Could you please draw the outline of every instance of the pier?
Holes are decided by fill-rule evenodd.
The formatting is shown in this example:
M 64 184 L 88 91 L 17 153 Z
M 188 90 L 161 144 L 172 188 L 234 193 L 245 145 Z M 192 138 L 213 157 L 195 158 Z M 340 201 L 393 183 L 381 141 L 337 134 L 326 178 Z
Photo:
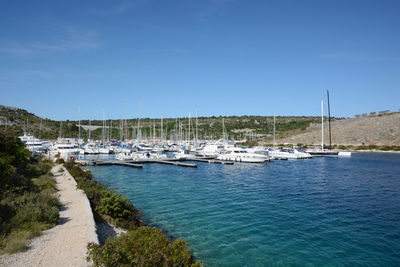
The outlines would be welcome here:
M 198 162 L 213 163 L 227 165 L 233 165 L 234 163 L 235 162 L 229 161 L 223 161 L 215 159 L 211 159 L 195 158 L 188 158 L 187 161 L 194 161 Z
M 143 165 L 139 164 L 137 164 L 129 162 L 120 161 L 116 160 L 111 160 L 113 161 L 92 161 L 94 165 L 99 166 L 116 165 L 121 166 L 125 166 L 137 168 L 143 168 Z
M 175 160 L 170 160 L 150 159 L 142 159 L 140 160 L 134 160 L 128 161 L 130 160 L 124 161 L 117 160 L 103 161 L 92 161 L 94 165 L 101 166 L 112 165 L 125 166 L 137 168 L 141 168 L 144 166 L 141 164 L 150 163 L 155 163 L 171 165 L 179 166 L 184 167 L 190 167 L 195 168 L 198 166 L 195 164 L 187 163 Z

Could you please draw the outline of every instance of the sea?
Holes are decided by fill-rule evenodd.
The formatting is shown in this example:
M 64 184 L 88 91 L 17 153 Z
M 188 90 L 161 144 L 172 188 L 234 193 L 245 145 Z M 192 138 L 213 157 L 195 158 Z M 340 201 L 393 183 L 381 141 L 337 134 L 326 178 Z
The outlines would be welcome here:
M 206 266 L 352 266 L 356 265 L 379 266 L 400 266 L 400 154 L 368 153 L 353 153 L 352 157 L 322 157 L 303 160 L 274 161 L 264 164 L 236 163 L 232 165 L 225 165 L 196 162 L 198 168 L 189 168 L 157 164 L 145 164 L 142 169 L 119 166 L 89 166 L 96 179 L 128 197 L 137 209 L 142 210 L 146 224 L 160 228 L 173 239 L 185 239 L 193 255 Z

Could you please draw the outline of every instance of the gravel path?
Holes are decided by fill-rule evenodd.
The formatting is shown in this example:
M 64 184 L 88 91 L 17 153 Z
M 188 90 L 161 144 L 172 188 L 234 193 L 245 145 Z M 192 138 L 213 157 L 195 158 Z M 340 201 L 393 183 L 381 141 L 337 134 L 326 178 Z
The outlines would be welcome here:
M 52 169 L 52 173 L 56 175 L 57 185 L 59 190 L 60 200 L 63 205 L 60 212 L 60 219 L 58 224 L 54 227 L 43 232 L 42 235 L 32 240 L 28 250 L 25 252 L 9 255 L 4 255 L 0 257 L 0 266 L 86 266 L 91 265 L 86 262 L 87 243 L 92 242 L 98 243 L 98 238 L 96 234 L 95 224 L 89 202 L 83 191 L 76 188 L 76 182 L 64 167 L 57 165 Z M 59 168 L 64 168 L 62 175 L 58 172 Z

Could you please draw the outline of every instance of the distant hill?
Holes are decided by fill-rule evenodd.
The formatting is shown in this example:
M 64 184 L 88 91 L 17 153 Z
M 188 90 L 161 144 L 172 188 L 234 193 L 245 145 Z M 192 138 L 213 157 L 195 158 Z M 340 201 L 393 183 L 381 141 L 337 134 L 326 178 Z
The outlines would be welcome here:
M 347 119 L 339 118 L 332 118 L 331 124 L 332 128 L 332 144 L 343 145 L 375 145 L 400 146 L 400 112 L 388 113 Z M 217 139 L 223 136 L 223 120 L 228 139 L 240 140 L 247 139 L 246 144 L 273 144 L 273 116 L 213 116 L 211 117 L 198 117 L 198 139 Z M 61 133 L 62 137 L 78 137 L 78 121 L 57 121 L 41 118 L 23 109 L 0 105 L 0 127 L 12 127 L 17 134 L 23 134 L 24 131 L 29 132 L 42 139 L 56 139 L 60 133 L 60 126 L 62 122 Z M 319 116 L 276 116 L 276 144 L 292 144 L 319 145 L 321 141 L 321 125 Z M 163 134 L 167 133 L 167 139 L 181 128 L 181 132 L 187 138 L 189 129 L 189 118 L 164 118 L 163 123 Z M 89 133 L 87 129 L 91 129 L 91 139 L 101 139 L 103 132 L 103 121 L 99 120 L 90 121 L 82 119 L 81 137 L 87 140 Z M 155 127 L 157 138 L 161 135 L 161 119 L 140 118 L 142 138 L 151 137 Z M 137 130 L 137 118 L 124 121 L 123 135 L 129 137 L 136 136 Z M 121 120 L 106 120 L 105 125 L 111 126 L 111 139 L 121 139 Z M 196 118 L 191 118 L 190 135 L 192 140 L 196 134 L 195 130 Z M 328 129 L 328 123 L 325 119 L 325 144 L 329 144 Z M 105 135 L 109 135 L 106 127 Z
M 198 135 L 199 139 L 217 139 L 223 136 L 223 119 L 226 132 L 229 139 L 242 140 L 242 139 L 253 140 L 263 139 L 273 134 L 273 116 L 213 116 L 211 117 L 199 117 L 197 121 L 198 123 Z M 43 119 L 23 109 L 12 107 L 0 106 L 0 125 L 4 126 L 12 127 L 18 134 L 22 134 L 24 131 L 29 132 L 42 139 L 56 139 L 60 133 L 60 126 L 61 122 L 48 119 Z M 318 123 L 320 118 L 316 116 L 276 116 L 276 133 L 283 134 L 289 131 L 304 131 L 313 123 Z M 167 133 L 167 139 L 181 128 L 184 136 L 188 136 L 189 126 L 189 119 L 187 118 L 167 118 L 163 119 L 163 134 Z M 92 129 L 91 134 L 91 138 L 98 139 L 102 137 L 103 132 L 102 128 L 103 122 L 99 120 L 90 121 L 86 120 L 82 120 L 80 125 L 86 125 L 81 130 L 81 138 L 88 138 L 89 133 L 87 129 Z M 140 118 L 142 137 L 144 138 L 152 136 L 155 125 L 156 137 L 159 137 L 161 132 L 161 119 Z M 71 121 L 67 120 L 62 122 L 61 133 L 62 137 L 78 137 L 78 121 Z M 132 137 L 136 135 L 138 122 L 136 118 L 125 119 L 123 130 L 124 136 Z M 111 132 L 112 139 L 119 139 L 121 135 L 121 120 L 105 120 L 107 127 L 112 125 Z M 195 130 L 196 118 L 191 118 L 190 137 L 192 140 L 196 134 Z M 89 128 L 87 125 L 93 125 Z
M 332 136 L 332 144 L 343 145 L 369 145 L 392 146 L 400 146 L 400 112 L 392 112 L 394 113 L 384 114 L 339 120 L 331 122 Z M 299 133 L 293 132 L 287 132 L 285 135 L 275 141 L 280 144 L 288 143 L 293 144 L 321 144 L 321 124 L 312 123 L 305 131 Z M 325 121 L 324 126 L 324 143 L 329 145 L 328 121 Z M 271 138 L 264 142 L 271 142 Z

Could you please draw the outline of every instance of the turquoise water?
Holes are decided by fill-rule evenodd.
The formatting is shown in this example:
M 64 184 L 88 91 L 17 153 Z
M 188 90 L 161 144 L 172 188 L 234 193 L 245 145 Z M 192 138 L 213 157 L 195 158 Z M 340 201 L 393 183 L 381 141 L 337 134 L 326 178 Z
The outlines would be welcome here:
M 255 266 L 278 265 L 307 265 L 311 266 L 330 265 L 400 265 L 400 155 L 356 153 L 350 158 L 314 158 L 309 160 L 289 161 L 274 161 L 266 165 L 250 164 L 236 164 L 231 166 L 203 163 L 197 163 L 199 168 L 187 168 L 165 165 L 145 165 L 143 169 L 114 166 L 90 167 L 96 179 L 127 195 L 136 207 L 143 210 L 146 221 L 163 229 L 172 237 L 185 239 L 189 243 L 192 253 L 207 266 Z

